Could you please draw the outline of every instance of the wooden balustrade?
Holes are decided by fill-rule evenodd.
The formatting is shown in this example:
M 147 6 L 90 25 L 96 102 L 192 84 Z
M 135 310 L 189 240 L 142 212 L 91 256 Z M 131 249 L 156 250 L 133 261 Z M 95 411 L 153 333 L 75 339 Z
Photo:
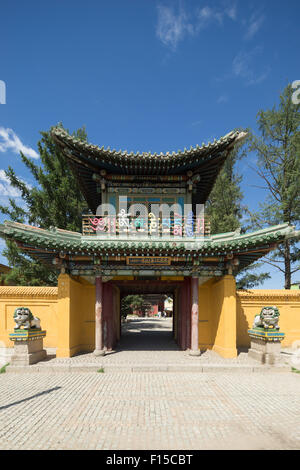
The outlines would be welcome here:
M 176 216 L 168 218 L 156 217 L 151 212 L 146 219 L 142 217 L 126 215 L 126 217 L 112 216 L 84 215 L 82 218 L 82 233 L 86 236 L 102 236 L 106 237 L 113 236 L 147 237 L 178 238 L 201 238 L 210 236 L 210 223 L 208 219 L 201 217 L 196 217 L 191 215 L 185 216 Z

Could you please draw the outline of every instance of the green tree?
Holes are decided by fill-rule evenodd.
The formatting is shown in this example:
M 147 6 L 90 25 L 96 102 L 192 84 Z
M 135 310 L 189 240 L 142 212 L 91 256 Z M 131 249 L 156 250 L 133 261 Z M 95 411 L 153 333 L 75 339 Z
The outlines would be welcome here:
M 268 272 L 257 273 L 257 269 L 259 269 L 264 263 L 258 262 L 245 268 L 241 271 L 237 277 L 236 281 L 236 285 L 237 289 L 250 289 L 258 287 L 266 280 L 272 278 Z
M 211 234 L 222 233 L 235 230 L 239 227 L 243 212 L 242 202 L 243 196 L 240 187 L 242 177 L 236 170 L 237 163 L 244 155 L 242 144 L 236 146 L 227 158 L 218 176 L 207 201 L 205 211 L 210 223 Z
M 300 214 L 300 133 L 299 129 L 300 119 L 300 105 L 294 104 L 292 100 L 293 90 L 289 84 L 281 93 L 278 106 L 266 111 L 258 111 L 257 119 L 260 136 L 251 135 L 250 151 L 254 151 L 257 156 L 256 172 L 263 182 L 263 188 L 267 193 L 266 199 L 260 206 L 260 211 L 251 214 L 251 222 L 253 226 L 262 228 L 267 225 L 274 225 L 282 223 L 299 226 Z M 276 249 L 263 259 L 264 262 L 278 269 L 284 276 L 284 285 L 286 289 L 290 289 L 292 276 L 300 267 L 300 254 L 299 245 L 294 241 L 288 239 Z
M 54 144 L 50 129 L 46 132 L 41 132 L 42 139 L 37 143 L 40 156 L 40 165 L 36 164 L 21 152 L 21 159 L 25 166 L 29 169 L 35 180 L 36 184 L 29 188 L 22 179 L 16 175 L 14 169 L 9 166 L 5 173 L 9 179 L 11 185 L 19 190 L 24 204 L 18 206 L 13 198 L 9 199 L 10 206 L 0 206 L 0 211 L 14 221 L 31 224 L 48 230 L 52 226 L 73 231 L 81 231 L 81 215 L 86 204 L 78 187 L 77 181 L 62 154 Z M 12 271 L 3 278 L 8 283 L 12 282 L 21 285 L 55 285 L 57 281 L 56 271 L 34 259 L 20 250 L 14 242 L 8 240 L 3 255 L 7 257 L 9 265 L 12 266 Z M 84 127 L 72 134 L 82 140 L 86 140 L 87 136 Z
M 138 310 L 141 309 L 144 303 L 144 297 L 140 295 L 126 295 L 128 296 L 123 297 L 121 301 L 121 315 L 126 318 L 128 314 L 131 314 L 134 310 Z
M 242 177 L 236 169 L 237 164 L 246 156 L 247 139 L 240 144 L 236 146 L 227 158 L 217 178 L 206 205 L 206 215 L 210 221 L 211 233 L 223 233 L 233 231 L 241 227 L 241 231 L 245 229 L 241 226 L 242 218 L 248 209 L 242 205 L 243 195 L 241 188 Z M 257 287 L 270 277 L 269 273 L 257 273 L 257 269 L 261 266 L 260 262 L 255 264 L 242 270 L 237 277 L 237 288 L 240 289 Z

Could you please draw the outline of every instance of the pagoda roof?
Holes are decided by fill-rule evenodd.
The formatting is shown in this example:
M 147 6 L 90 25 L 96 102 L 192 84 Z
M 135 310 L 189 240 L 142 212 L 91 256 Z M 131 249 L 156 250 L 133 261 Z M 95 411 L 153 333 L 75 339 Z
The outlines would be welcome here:
M 94 255 L 100 258 L 106 256 L 142 255 L 151 256 L 182 256 L 197 257 L 205 262 L 205 256 L 217 256 L 230 259 L 237 256 L 240 261 L 239 270 L 249 265 L 267 253 L 288 238 L 300 238 L 300 231 L 296 231 L 294 227 L 287 224 L 283 224 L 241 235 L 239 231 L 213 235 L 202 239 L 196 238 L 168 239 L 160 238 L 126 239 L 114 238 L 104 239 L 98 236 L 85 236 L 80 233 L 54 228 L 49 230 L 10 221 L 5 221 L 0 227 L 0 236 L 16 241 L 20 248 L 32 256 L 51 264 L 54 258 L 62 254 L 67 257 L 77 255 Z
M 197 203 L 204 203 L 207 199 L 217 176 L 226 158 L 235 145 L 248 134 L 243 131 L 232 131 L 219 139 L 211 142 L 175 152 L 158 153 L 140 152 L 130 152 L 101 147 L 93 145 L 72 136 L 60 127 L 54 127 L 51 132 L 53 139 L 65 156 L 77 178 L 84 196 L 91 210 L 95 211 L 100 203 L 100 195 L 97 195 L 97 177 L 104 171 L 110 174 L 127 175 L 144 176 L 185 175 L 188 171 L 201 177 L 196 186 L 197 190 Z

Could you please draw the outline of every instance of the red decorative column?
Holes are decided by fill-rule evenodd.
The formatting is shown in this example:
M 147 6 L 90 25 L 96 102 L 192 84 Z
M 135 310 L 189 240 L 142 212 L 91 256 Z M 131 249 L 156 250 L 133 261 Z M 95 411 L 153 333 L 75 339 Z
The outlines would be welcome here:
M 181 295 L 181 319 L 180 330 L 181 344 L 181 348 L 182 350 L 186 350 L 187 346 L 186 336 L 187 328 L 187 318 L 189 307 L 187 299 L 187 287 L 185 282 L 181 289 L 182 290 Z
M 189 354 L 193 356 L 198 356 L 200 355 L 198 335 L 199 321 L 199 307 L 198 303 L 199 299 L 198 288 L 198 278 L 192 276 L 191 281 L 191 295 L 192 299 L 191 318 L 191 348 Z
M 96 276 L 95 279 L 96 296 L 95 313 L 95 347 L 94 354 L 97 356 L 101 356 L 105 354 L 103 347 L 102 323 L 103 296 L 103 289 L 102 280 L 101 276 Z
M 113 328 L 114 328 L 113 324 L 114 320 L 113 315 L 114 315 L 113 302 L 113 289 L 112 285 L 108 282 L 104 284 L 106 284 L 105 295 L 106 296 L 105 301 L 104 314 L 106 325 L 106 345 L 104 340 L 104 348 L 108 350 L 112 350 L 113 346 Z

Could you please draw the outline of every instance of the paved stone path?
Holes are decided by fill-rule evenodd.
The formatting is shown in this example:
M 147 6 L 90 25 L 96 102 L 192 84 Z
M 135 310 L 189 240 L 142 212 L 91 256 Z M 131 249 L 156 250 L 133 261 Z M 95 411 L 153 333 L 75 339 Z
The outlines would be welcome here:
M 245 374 L 220 373 L 216 374 L 172 373 L 123 373 L 107 374 L 106 373 L 28 374 L 13 374 L 5 373 L 0 375 L 0 449 L 130 449 L 175 449 L 300 449 L 300 375 L 292 373 Z
M 208 351 L 199 357 L 191 357 L 185 352 L 179 351 L 171 336 L 171 320 L 136 319 L 127 324 L 121 341 L 117 349 L 103 358 L 98 358 L 91 354 L 83 354 L 67 359 L 52 359 L 28 368 L 31 373 L 0 373 L 0 449 L 88 449 L 123 450 L 158 449 L 162 450 L 225 449 L 300 449 L 300 374 L 289 372 L 280 373 L 271 370 L 266 374 L 261 372 L 248 374 L 247 368 L 252 362 L 245 354 L 241 354 L 235 359 L 223 359 L 215 353 Z M 127 373 L 126 366 L 136 364 L 142 367 L 157 364 L 167 366 L 174 365 L 181 366 L 180 373 L 168 372 L 146 372 Z M 220 366 L 219 372 L 190 373 L 188 365 L 197 364 L 216 364 Z M 114 374 L 95 372 L 100 365 L 115 367 Z M 79 369 L 66 373 L 62 372 L 64 366 L 77 364 Z M 88 369 L 87 364 L 96 366 L 93 372 L 79 372 Z M 231 369 L 238 365 L 244 365 L 233 374 Z M 121 364 L 126 368 L 117 369 Z
M 250 372 L 260 369 L 266 370 L 266 366 L 261 366 L 258 362 L 248 357 L 247 352 L 240 352 L 237 358 L 225 359 L 213 351 L 207 350 L 198 357 L 190 356 L 188 351 L 180 351 L 172 336 L 172 319 L 135 318 L 123 325 L 123 333 L 120 342 L 115 351 L 109 352 L 103 357 L 97 357 L 92 353 L 79 354 L 71 358 L 57 358 L 53 356 L 44 361 L 30 367 L 30 372 L 39 371 L 45 372 L 74 370 L 74 372 L 95 371 L 103 367 L 106 372 L 137 372 L 148 371 L 189 372 L 193 371 L 197 372 L 204 371 L 212 371 L 212 368 L 224 370 L 228 368 L 235 371 L 245 367 Z M 281 363 L 284 367 L 284 357 Z

